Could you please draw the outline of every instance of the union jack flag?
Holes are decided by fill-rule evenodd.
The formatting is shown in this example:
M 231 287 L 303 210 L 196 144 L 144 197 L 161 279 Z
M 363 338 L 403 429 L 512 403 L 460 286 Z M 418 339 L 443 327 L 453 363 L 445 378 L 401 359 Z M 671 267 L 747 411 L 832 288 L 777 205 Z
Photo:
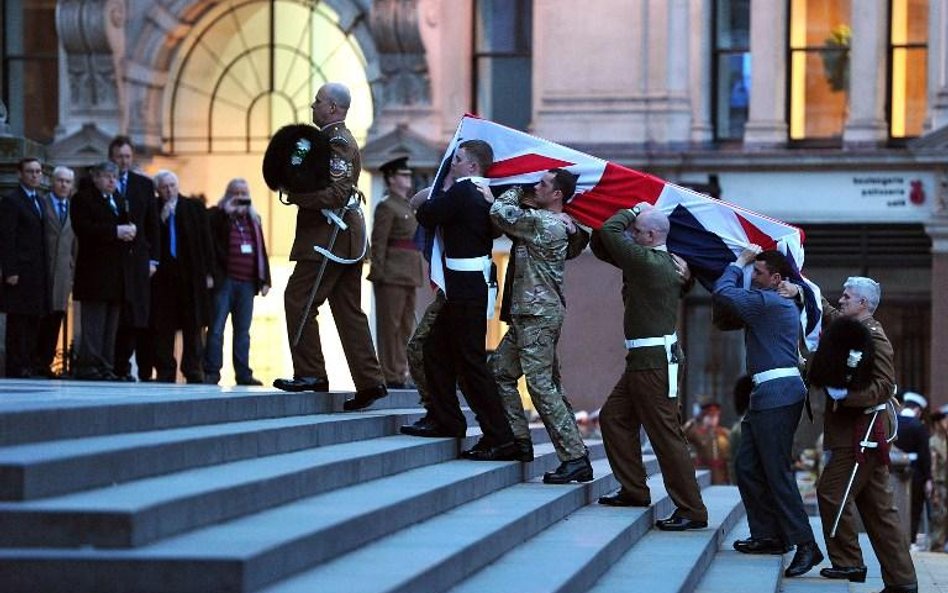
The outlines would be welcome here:
M 578 176 L 575 196 L 565 206 L 566 212 L 581 223 L 595 229 L 620 209 L 630 207 L 645 200 L 669 215 L 671 228 L 667 241 L 668 249 L 686 260 L 696 278 L 709 290 L 728 264 L 751 242 L 765 249 L 777 249 L 787 256 L 794 271 L 793 281 L 801 287 L 806 299 L 801 319 L 808 347 L 814 349 L 819 339 L 821 312 L 819 288 L 802 275 L 804 234 L 801 229 L 730 203 L 710 197 L 663 180 L 472 115 L 464 115 L 447 149 L 434 185 L 440 188 L 458 144 L 468 139 L 479 139 L 490 143 L 494 153 L 494 162 L 486 176 L 491 186 L 537 183 L 546 171 L 552 168 L 563 168 Z M 440 274 L 440 257 L 432 257 L 432 279 L 437 285 Z M 749 285 L 749 271 L 745 276 L 745 285 Z M 435 253 L 441 252 L 436 244 Z

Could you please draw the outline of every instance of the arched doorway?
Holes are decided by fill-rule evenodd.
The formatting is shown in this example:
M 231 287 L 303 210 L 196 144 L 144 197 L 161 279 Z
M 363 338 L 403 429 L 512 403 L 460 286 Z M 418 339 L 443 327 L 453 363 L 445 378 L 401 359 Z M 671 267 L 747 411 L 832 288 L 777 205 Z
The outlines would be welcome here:
M 353 4 L 345 1 L 265 0 L 237 0 L 194 6 L 193 11 L 203 11 L 173 50 L 162 98 L 161 152 L 149 163 L 149 173 L 166 168 L 177 172 L 184 195 L 205 195 L 209 206 L 217 202 L 230 178 L 247 178 L 255 205 L 264 219 L 264 229 L 270 253 L 274 286 L 270 298 L 256 300 L 250 359 L 258 376 L 267 380 L 290 372 L 282 299 L 283 289 L 292 267 L 286 258 L 293 240 L 296 207 L 284 206 L 266 186 L 261 173 L 262 157 L 271 135 L 283 125 L 310 121 L 310 104 L 319 86 L 329 80 L 346 83 L 353 93 L 353 105 L 346 122 L 362 144 L 373 117 L 373 100 L 367 74 L 370 68 L 365 49 L 364 27 L 354 28 L 364 17 L 346 12 Z M 323 343 L 333 388 L 352 387 L 328 308 L 322 310 Z M 225 337 L 225 366 L 221 383 L 229 382 L 229 335 Z

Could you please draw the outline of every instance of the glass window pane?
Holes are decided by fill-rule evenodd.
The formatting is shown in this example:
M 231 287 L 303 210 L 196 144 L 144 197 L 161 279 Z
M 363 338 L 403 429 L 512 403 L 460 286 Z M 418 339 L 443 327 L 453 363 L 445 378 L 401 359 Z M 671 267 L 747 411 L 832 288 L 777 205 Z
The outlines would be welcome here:
M 891 43 L 895 45 L 914 44 L 923 44 L 927 43 L 928 36 L 929 8 L 927 0 L 893 0 L 891 16 L 892 25 L 891 38 Z
M 748 115 L 750 84 L 750 52 L 741 53 L 727 53 L 719 55 L 716 111 L 717 136 L 721 139 L 739 139 L 743 136 L 744 128 Z
M 846 111 L 848 80 L 848 52 L 840 50 L 823 50 L 811 52 L 794 52 L 791 62 L 791 139 L 827 139 L 841 137 Z
M 475 53 L 523 53 L 531 48 L 532 2 L 504 0 L 479 0 L 477 3 Z
M 927 48 L 913 48 L 911 49 L 893 49 L 890 131 L 893 138 L 914 137 L 922 134 L 925 115 L 927 110 Z
M 526 130 L 530 123 L 531 111 L 531 59 L 527 57 L 494 57 L 479 59 L 478 66 L 477 112 L 481 115 L 497 122 L 517 129 Z
M 750 10 L 749 0 L 718 0 L 716 7 L 716 36 L 718 49 L 745 49 L 749 47 Z

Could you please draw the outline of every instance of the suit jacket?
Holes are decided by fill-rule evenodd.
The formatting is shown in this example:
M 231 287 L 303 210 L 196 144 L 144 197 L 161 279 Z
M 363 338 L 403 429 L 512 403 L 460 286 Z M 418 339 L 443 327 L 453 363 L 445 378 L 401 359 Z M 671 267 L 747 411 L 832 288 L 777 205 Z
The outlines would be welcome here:
M 44 240 L 42 215 L 36 211 L 34 204 L 22 187 L 19 186 L 0 200 L 0 268 L 4 280 L 2 305 L 4 312 L 27 315 L 43 315 L 49 311 L 46 273 L 46 245 Z M 16 286 L 6 285 L 5 278 L 16 275 L 19 279 Z M 42 203 L 42 194 L 37 191 L 37 198 Z
M 124 197 L 128 205 L 128 220 L 137 226 L 136 238 L 131 242 L 131 249 L 125 253 L 126 279 L 125 294 L 122 323 L 127 326 L 139 328 L 147 327 L 149 323 L 151 286 L 150 273 L 150 261 L 159 261 L 161 253 L 157 201 L 153 182 L 149 177 L 129 171 L 127 181 L 126 192 Z
M 116 226 L 128 223 L 129 215 L 125 200 L 117 193 L 113 195 L 118 212 L 113 211 L 108 200 L 92 185 L 84 190 L 80 190 L 72 200 L 71 219 L 78 245 L 73 290 L 74 299 L 78 301 L 102 301 L 119 304 L 126 298 L 126 264 L 132 243 L 117 239 Z
M 361 171 L 361 159 L 356 141 L 343 121 L 325 126 L 320 132 L 329 137 L 331 151 L 330 162 L 330 185 L 317 192 L 288 194 L 288 202 L 298 206 L 296 233 L 289 259 L 293 261 L 319 261 L 323 257 L 312 248 L 316 245 L 328 248 L 335 226 L 327 221 L 321 209 L 338 210 L 347 204 L 356 187 Z M 338 232 L 331 252 L 343 259 L 356 259 L 362 252 L 366 237 L 365 221 L 361 208 L 347 209 L 342 217 L 348 228 Z
M 390 196 L 376 206 L 372 235 L 371 269 L 367 279 L 375 283 L 415 287 L 422 286 L 424 282 L 424 271 L 421 254 L 412 240 L 417 228 L 417 220 L 407 201 L 396 196 Z
M 206 209 L 200 201 L 179 195 L 175 211 L 176 247 L 176 257 L 172 259 L 169 244 L 162 243 L 160 264 L 152 282 L 153 305 L 151 322 L 153 327 L 173 326 L 177 325 L 179 296 L 183 296 L 190 309 L 185 312 L 188 321 L 199 326 L 209 324 L 210 294 L 206 284 L 206 275 L 214 275 L 214 258 Z M 161 238 L 168 237 L 170 218 L 161 224 Z M 178 269 L 179 276 L 175 279 L 170 277 L 174 266 Z M 179 294 L 172 291 L 184 291 Z
M 231 220 L 228 214 L 222 209 L 215 206 L 208 210 L 208 216 L 215 262 L 214 270 L 215 276 L 215 288 L 220 286 L 227 274 L 230 243 Z M 257 269 L 256 290 L 258 294 L 264 284 L 272 287 L 269 262 L 262 230 L 259 224 L 255 223 L 251 225 L 255 243 L 254 252 L 257 257 Z
M 68 298 L 72 288 L 77 246 L 71 218 L 71 202 L 67 200 L 67 213 L 64 223 L 60 219 L 58 205 L 58 199 L 51 193 L 44 198 L 43 202 L 45 213 L 44 228 L 47 253 L 47 272 L 51 311 L 65 311 L 68 304 Z

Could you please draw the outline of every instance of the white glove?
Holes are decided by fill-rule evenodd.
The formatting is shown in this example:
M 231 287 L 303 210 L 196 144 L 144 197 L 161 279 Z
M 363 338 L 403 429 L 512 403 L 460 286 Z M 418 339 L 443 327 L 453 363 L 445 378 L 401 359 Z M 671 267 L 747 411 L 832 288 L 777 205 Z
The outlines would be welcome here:
M 826 387 L 826 390 L 829 396 L 834 400 L 840 400 L 846 398 L 848 394 L 848 388 L 842 388 Z

